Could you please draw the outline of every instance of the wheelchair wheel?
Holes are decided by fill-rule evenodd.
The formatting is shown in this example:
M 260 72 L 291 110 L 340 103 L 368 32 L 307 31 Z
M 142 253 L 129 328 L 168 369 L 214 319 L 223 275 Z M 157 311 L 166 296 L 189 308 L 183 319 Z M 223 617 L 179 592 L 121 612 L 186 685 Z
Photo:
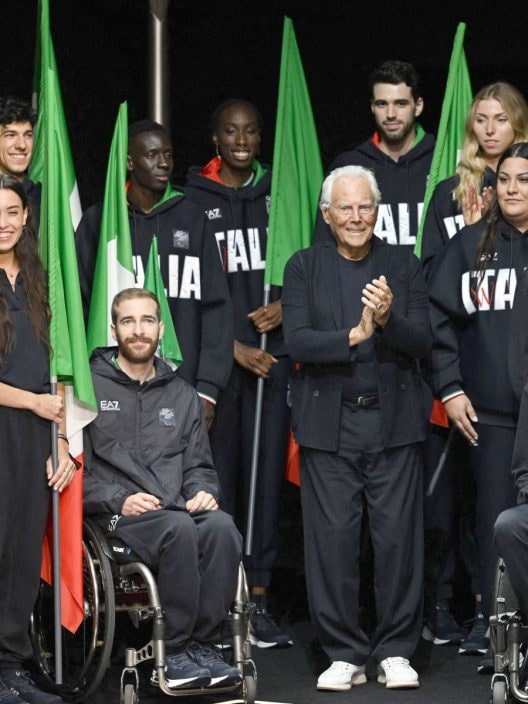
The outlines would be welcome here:
M 255 704 L 257 693 L 256 675 L 245 675 L 243 679 L 242 689 L 242 693 L 244 704 Z
M 498 679 L 493 682 L 492 689 L 491 704 L 507 704 L 509 700 L 507 689 L 506 682 L 501 679 Z
M 86 700 L 99 686 L 108 667 L 114 638 L 115 622 L 114 585 L 110 563 L 97 538 L 98 528 L 85 520 L 83 528 L 83 575 L 84 597 L 84 619 L 75 635 L 62 627 L 63 685 L 55 686 L 55 654 L 53 619 L 53 590 L 46 584 L 42 583 L 39 595 L 32 617 L 30 629 L 35 658 L 45 685 L 59 690 L 62 697 L 71 703 Z
M 121 704 L 137 704 L 138 698 L 136 689 L 133 684 L 126 684 L 124 688 L 121 700 Z

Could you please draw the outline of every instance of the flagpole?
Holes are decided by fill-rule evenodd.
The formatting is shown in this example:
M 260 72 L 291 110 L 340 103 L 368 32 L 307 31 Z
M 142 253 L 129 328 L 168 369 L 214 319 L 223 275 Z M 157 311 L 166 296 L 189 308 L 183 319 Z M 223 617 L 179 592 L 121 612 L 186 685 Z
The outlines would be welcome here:
M 152 119 L 168 128 L 170 119 L 169 96 L 168 25 L 167 15 L 169 0 L 149 0 L 149 12 L 150 18 L 149 27 L 150 81 L 149 112 Z
M 53 529 L 53 573 L 54 595 L 54 627 L 55 649 L 55 683 L 59 685 L 63 684 L 62 649 L 61 604 L 61 587 L 60 536 L 60 508 L 59 501 L 60 497 L 57 491 L 53 489 L 52 495 Z M 52 470 L 54 475 L 58 467 L 58 427 L 56 423 L 52 421 L 51 430 Z M 57 395 L 57 376 L 51 376 L 50 385 L 50 390 L 52 395 Z
M 260 435 L 264 387 L 264 379 L 259 375 L 257 386 L 257 393 L 255 407 L 255 415 L 252 450 L 249 497 L 248 502 L 248 514 L 245 541 L 245 556 L 251 555 L 253 538 L 255 506 L 256 502 L 256 491 L 258 471 L 258 459 L 260 443 Z M 270 284 L 265 284 L 264 288 L 263 307 L 268 306 L 270 298 Z M 266 352 L 267 344 L 267 333 L 262 333 L 260 339 L 260 349 Z

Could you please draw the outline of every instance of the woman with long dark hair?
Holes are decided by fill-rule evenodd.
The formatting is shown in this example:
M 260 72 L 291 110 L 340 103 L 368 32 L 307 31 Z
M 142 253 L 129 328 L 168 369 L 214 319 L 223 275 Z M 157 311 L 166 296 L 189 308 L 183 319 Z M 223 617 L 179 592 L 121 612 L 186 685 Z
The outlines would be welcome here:
M 515 504 L 514 488 L 511 473 L 511 460 L 518 409 L 508 370 L 508 344 L 511 313 L 517 283 L 528 264 L 528 141 L 510 146 L 503 154 L 497 164 L 497 191 L 485 219 L 465 228 L 450 241 L 430 281 L 431 319 L 434 337 L 433 356 L 433 371 L 436 394 L 442 401 L 451 422 L 469 443 L 468 459 L 475 483 L 476 501 L 476 521 L 475 532 L 478 549 L 484 618 L 489 615 L 491 590 L 496 555 L 492 544 L 493 526 L 499 512 Z M 487 658 L 480 669 L 489 665 Z
M 32 654 L 28 633 L 29 618 L 38 592 L 43 537 L 48 511 L 50 488 L 61 492 L 74 477 L 75 464 L 69 456 L 65 428 L 63 394 L 50 395 L 49 374 L 49 312 L 46 277 L 38 253 L 38 238 L 32 224 L 26 195 L 20 182 L 12 176 L 0 175 L 0 444 L 1 450 L 0 473 L 0 699 L 3 704 L 20 704 L 26 702 L 49 704 L 62 701 L 60 697 L 40 691 L 23 669 L 23 664 Z M 59 463 L 54 475 L 51 464 L 51 422 L 59 425 Z

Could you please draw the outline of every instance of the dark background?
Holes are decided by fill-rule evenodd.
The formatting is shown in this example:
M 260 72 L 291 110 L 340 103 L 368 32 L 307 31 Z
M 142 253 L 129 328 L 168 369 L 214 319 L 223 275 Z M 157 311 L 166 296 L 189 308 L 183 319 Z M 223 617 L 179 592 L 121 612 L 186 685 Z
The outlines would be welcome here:
M 272 155 L 283 19 L 284 14 L 292 17 L 309 87 L 325 166 L 340 152 L 364 140 L 372 130 L 366 79 L 371 68 L 382 59 L 397 58 L 413 62 L 422 75 L 425 107 L 421 122 L 427 131 L 436 132 L 455 30 L 459 21 L 467 22 L 465 49 L 474 91 L 494 80 L 508 80 L 528 96 L 528 2 L 454 2 L 354 0 L 303 1 L 171 0 L 169 14 L 172 131 L 176 160 L 175 181 L 181 184 L 189 165 L 202 163 L 212 156 L 207 127 L 208 117 L 219 102 L 230 97 L 244 97 L 256 103 L 264 117 L 262 160 L 270 163 Z M 83 206 L 87 207 L 102 196 L 107 156 L 119 102 L 128 99 L 130 119 L 147 117 L 148 45 L 148 0 L 50 0 L 52 29 L 66 113 Z M 37 0 L 0 0 L 0 20 L 2 31 L 2 59 L 0 63 L 0 90 L 29 98 L 32 82 Z

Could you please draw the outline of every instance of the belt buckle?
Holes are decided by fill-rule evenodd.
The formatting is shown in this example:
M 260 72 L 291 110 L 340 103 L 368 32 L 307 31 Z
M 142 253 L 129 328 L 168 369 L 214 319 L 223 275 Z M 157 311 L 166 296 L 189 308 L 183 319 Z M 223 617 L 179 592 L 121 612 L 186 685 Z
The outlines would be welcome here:
M 357 406 L 360 407 L 364 407 L 364 400 L 370 397 L 364 395 L 360 395 L 357 399 Z

